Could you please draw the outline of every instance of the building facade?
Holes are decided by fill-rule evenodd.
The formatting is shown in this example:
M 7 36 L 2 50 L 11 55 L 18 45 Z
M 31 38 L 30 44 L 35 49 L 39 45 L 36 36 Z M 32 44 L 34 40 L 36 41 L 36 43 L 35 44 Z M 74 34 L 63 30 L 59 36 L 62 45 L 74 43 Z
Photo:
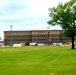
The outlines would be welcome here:
M 4 45 L 12 45 L 10 44 L 14 45 L 12 44 L 18 44 L 22 42 L 27 43 L 42 43 L 46 44 L 59 43 L 71 42 L 71 38 L 67 37 L 64 37 L 63 34 L 64 31 L 62 30 L 32 30 L 28 31 L 4 31 Z

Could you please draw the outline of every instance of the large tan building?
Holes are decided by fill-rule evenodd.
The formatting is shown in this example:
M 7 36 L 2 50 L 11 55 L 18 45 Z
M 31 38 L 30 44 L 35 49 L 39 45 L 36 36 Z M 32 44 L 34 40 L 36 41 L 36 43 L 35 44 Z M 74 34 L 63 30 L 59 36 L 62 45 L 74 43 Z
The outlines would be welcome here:
M 63 36 L 63 32 L 65 31 L 62 30 L 32 30 L 28 31 L 4 31 L 4 45 L 11 45 L 11 41 L 13 45 L 14 44 L 18 44 L 22 42 L 29 43 L 41 43 L 48 44 L 57 43 L 61 43 L 70 42 L 71 40 L 68 36 L 68 38 Z

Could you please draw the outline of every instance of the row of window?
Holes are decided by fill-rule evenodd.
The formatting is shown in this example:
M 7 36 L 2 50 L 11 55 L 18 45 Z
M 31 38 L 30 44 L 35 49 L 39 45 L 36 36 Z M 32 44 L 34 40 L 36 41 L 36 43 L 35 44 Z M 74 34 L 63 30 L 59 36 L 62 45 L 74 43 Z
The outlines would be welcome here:
M 15 40 L 11 40 L 14 41 L 32 41 L 32 39 L 26 39 L 28 40 L 24 39 L 19 39 Z M 48 41 L 48 39 L 33 39 L 33 41 Z M 4 40 L 7 42 L 8 41 L 12 41 L 10 40 Z
M 31 41 L 31 39 L 17 39 L 15 40 L 11 40 L 14 41 Z M 10 40 L 3 40 L 6 41 L 12 41 Z
M 49 37 L 49 35 L 42 35 L 30 36 L 21 36 L 15 35 L 17 36 L 12 35 L 12 38 L 33 38 L 44 37 Z M 11 38 L 11 36 L 7 36 L 7 38 Z
M 36 31 L 38 32 L 33 32 L 36 33 L 45 33 L 45 31 Z
M 52 40 L 70 40 L 72 39 L 64 38 L 66 39 L 61 38 L 63 39 L 56 38 Z
M 35 35 L 37 36 L 32 36 L 33 38 L 38 37 L 36 38 L 41 37 L 49 37 L 49 35 Z
M 18 35 L 14 36 L 12 34 L 12 38 L 31 38 L 31 36 L 16 36 Z M 7 38 L 11 38 L 11 36 L 7 36 Z
M 31 32 L 17 32 L 11 31 L 9 32 L 5 32 L 5 34 L 29 34 Z
M 28 31 L 30 32 L 18 32 L 11 31 L 9 32 L 5 32 L 5 35 L 7 33 L 8 34 L 12 34 L 10 33 L 15 34 L 27 34 L 28 33 L 28 34 L 32 32 Z M 32 33 L 45 33 L 45 31 L 39 31 L 35 32 L 35 31 Z M 49 33 L 49 32 L 48 31 L 48 33 Z
M 47 39 L 37 39 L 39 40 L 37 41 L 42 41 L 43 40 L 43 41 Z

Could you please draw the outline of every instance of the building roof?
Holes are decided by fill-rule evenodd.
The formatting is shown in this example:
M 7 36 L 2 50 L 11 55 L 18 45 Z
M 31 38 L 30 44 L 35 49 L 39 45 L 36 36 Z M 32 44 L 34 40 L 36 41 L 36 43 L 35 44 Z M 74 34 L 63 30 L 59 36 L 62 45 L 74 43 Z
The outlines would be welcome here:
M 13 30 L 11 31 L 16 31 L 14 32 L 18 31 L 16 32 L 21 31 L 63 31 L 61 30 L 52 30 L 47 29 L 43 30 Z M 10 32 L 11 30 L 7 30 L 8 31 L 3 31 L 6 32 Z

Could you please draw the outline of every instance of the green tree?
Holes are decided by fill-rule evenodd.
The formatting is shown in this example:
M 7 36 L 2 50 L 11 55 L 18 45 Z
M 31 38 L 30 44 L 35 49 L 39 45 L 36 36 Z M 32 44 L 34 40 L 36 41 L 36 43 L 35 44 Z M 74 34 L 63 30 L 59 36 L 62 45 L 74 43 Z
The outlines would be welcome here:
M 59 3 L 57 7 L 49 8 L 49 15 L 51 18 L 47 23 L 53 26 L 56 25 L 60 25 L 64 31 L 65 36 L 71 37 L 72 43 L 72 49 L 75 49 L 74 43 L 76 32 L 76 0 L 71 0 L 67 2 L 63 4 L 64 3 Z

